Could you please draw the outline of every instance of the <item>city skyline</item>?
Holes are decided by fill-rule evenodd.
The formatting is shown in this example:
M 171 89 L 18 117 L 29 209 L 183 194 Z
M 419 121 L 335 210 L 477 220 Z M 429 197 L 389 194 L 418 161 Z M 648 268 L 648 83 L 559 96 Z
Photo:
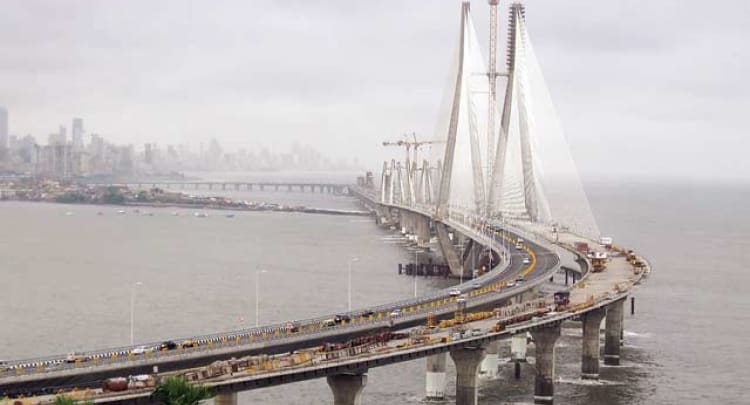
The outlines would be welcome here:
M 5 172 L 64 179 L 86 176 L 177 176 L 186 171 L 249 170 L 360 170 L 358 158 L 333 160 L 309 145 L 294 144 L 285 151 L 269 151 L 267 147 L 257 145 L 253 148 L 224 149 L 215 137 L 199 144 L 197 150 L 186 144 L 161 144 L 154 142 L 139 144 L 116 144 L 95 132 L 87 133 L 84 128 L 84 119 L 79 117 L 72 118 L 69 138 L 67 125 L 59 125 L 57 131 L 49 133 L 46 138 L 46 144 L 40 139 L 30 134 L 24 136 L 8 135 L 7 124 L 10 114 L 4 107 L 0 112 L 0 141 L 6 140 L 0 144 L 0 172 Z

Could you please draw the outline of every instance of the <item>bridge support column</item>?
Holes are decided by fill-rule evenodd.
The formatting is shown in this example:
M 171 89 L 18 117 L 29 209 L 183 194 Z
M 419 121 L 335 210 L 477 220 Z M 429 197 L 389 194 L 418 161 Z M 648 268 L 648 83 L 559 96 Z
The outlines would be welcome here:
M 527 356 L 527 332 L 515 333 L 511 338 L 511 360 L 515 362 L 526 362 Z
M 443 256 L 449 267 L 452 275 L 456 277 L 460 276 L 464 272 L 464 268 L 462 264 L 462 260 L 453 245 L 449 237 L 448 228 L 442 223 L 436 222 L 435 227 L 437 232 L 438 240 Z
M 619 300 L 607 306 L 605 328 L 604 365 L 620 365 L 621 338 L 623 327 L 623 317 L 625 300 Z
M 496 340 L 489 343 L 487 346 L 485 351 L 486 355 L 481 364 L 480 369 L 480 374 L 484 377 L 490 379 L 496 378 L 498 374 L 498 365 L 499 361 L 498 357 L 499 349 L 499 341 Z
M 555 357 L 555 344 L 561 333 L 560 325 L 556 325 L 533 330 L 531 332 L 536 348 L 536 369 L 534 399 L 534 404 L 553 404 L 554 400 L 554 379 Z
M 485 356 L 485 351 L 484 347 L 478 347 L 474 348 L 468 347 L 451 351 L 450 354 L 455 364 L 457 374 L 456 379 L 456 405 L 477 405 L 477 391 L 478 373 L 480 365 Z
M 213 398 L 215 405 L 238 405 L 238 396 L 236 392 L 234 393 L 226 393 L 218 394 Z
M 401 219 L 401 225 L 402 231 L 408 234 L 414 234 L 414 221 L 413 214 L 405 210 L 400 210 L 399 215 Z
M 446 365 L 447 353 L 441 353 L 427 357 L 426 376 L 426 400 L 442 400 L 445 398 L 446 382 Z
M 327 376 L 327 382 L 333 393 L 333 405 L 361 405 L 361 394 L 367 382 L 367 374 L 338 374 L 338 375 Z
M 426 246 L 429 244 L 430 236 L 430 222 L 429 218 L 415 215 L 414 218 L 416 221 L 416 231 L 415 229 L 417 245 L 421 246 Z
M 599 360 L 600 338 L 600 328 L 601 322 L 605 315 L 606 311 L 603 307 L 590 311 L 582 315 L 583 336 L 582 365 L 582 379 L 598 379 L 599 375 Z

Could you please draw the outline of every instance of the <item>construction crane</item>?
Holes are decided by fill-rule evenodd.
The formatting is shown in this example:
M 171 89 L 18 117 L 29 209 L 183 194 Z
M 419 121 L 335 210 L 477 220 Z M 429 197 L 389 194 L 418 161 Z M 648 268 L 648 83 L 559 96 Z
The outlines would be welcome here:
M 421 141 L 417 139 L 416 133 L 413 132 L 412 134 L 404 134 L 405 140 L 391 141 L 386 141 L 382 142 L 383 146 L 393 146 L 404 147 L 406 150 L 406 163 L 408 166 L 410 159 L 410 153 L 412 146 L 414 149 L 413 161 L 416 166 L 418 163 L 418 149 L 423 146 L 426 145 L 444 143 L 443 141 L 429 140 L 423 140 Z M 408 140 L 411 136 L 412 140 Z

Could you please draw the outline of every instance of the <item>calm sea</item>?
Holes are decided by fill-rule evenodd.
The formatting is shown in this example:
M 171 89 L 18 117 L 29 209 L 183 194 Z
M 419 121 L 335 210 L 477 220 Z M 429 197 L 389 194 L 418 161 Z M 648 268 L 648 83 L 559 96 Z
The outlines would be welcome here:
M 348 258 L 357 257 L 353 270 L 354 305 L 359 308 L 412 295 L 412 280 L 396 273 L 396 265 L 413 257 L 390 233 L 379 229 L 367 218 L 279 213 L 238 213 L 231 219 L 219 211 L 209 211 L 206 218 L 194 218 L 192 210 L 152 209 L 117 214 L 119 208 L 7 202 L 0 205 L 0 358 L 14 359 L 91 348 L 123 345 L 129 342 L 131 292 L 135 283 L 135 334 L 136 341 L 152 341 L 231 329 L 255 324 L 256 271 L 267 270 L 260 274 L 260 323 L 346 310 Z M 557 404 L 746 404 L 748 354 L 745 341 L 750 332 L 749 272 L 742 266 L 750 261 L 750 188 L 693 184 L 599 184 L 588 187 L 589 197 L 602 232 L 647 255 L 655 268 L 649 280 L 636 293 L 636 316 L 627 315 L 623 366 L 602 368 L 601 382 L 586 383 L 579 381 L 581 333 L 579 328 L 566 328 L 557 347 Z M 412 404 L 421 402 L 424 390 L 424 360 L 370 370 L 364 400 L 368 404 Z M 330 403 L 332 396 L 323 379 L 240 394 L 241 403 L 297 404 Z M 500 379 L 481 383 L 480 404 L 532 403 L 533 369 L 528 365 L 519 381 L 512 380 L 510 367 L 502 366 Z M 250 200 L 352 209 L 356 203 L 348 197 L 282 191 L 230 194 Z M 444 280 L 420 281 L 420 291 L 443 287 Z M 455 378 L 449 365 L 449 396 Z

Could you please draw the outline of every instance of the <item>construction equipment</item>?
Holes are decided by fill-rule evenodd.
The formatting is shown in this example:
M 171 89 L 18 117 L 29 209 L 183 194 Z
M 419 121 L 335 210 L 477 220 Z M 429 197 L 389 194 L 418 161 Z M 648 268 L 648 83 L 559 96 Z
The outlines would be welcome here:
M 412 132 L 411 136 L 412 140 L 409 140 L 410 134 L 404 134 L 404 140 L 392 141 L 383 141 L 382 144 L 384 146 L 393 146 L 404 147 L 406 150 L 406 164 L 409 165 L 410 159 L 410 152 L 412 147 L 414 148 L 413 161 L 416 166 L 418 162 L 418 149 L 425 145 L 444 143 L 443 141 L 431 140 L 418 140 L 415 132 Z

